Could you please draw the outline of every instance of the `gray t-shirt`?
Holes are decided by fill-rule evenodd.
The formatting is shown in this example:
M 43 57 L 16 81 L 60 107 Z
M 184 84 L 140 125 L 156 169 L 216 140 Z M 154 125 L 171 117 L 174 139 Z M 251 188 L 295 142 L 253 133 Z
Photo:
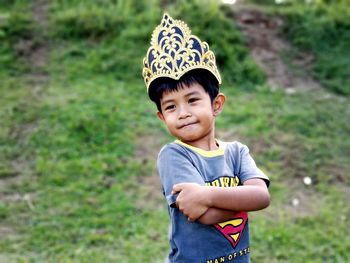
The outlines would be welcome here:
M 232 220 L 209 226 L 196 222 L 189 222 L 186 216 L 175 206 L 176 196 L 171 194 L 172 188 L 174 184 L 187 182 L 196 183 L 203 185 L 223 187 L 236 187 L 242 185 L 246 180 L 254 178 L 263 178 L 269 186 L 269 179 L 256 165 L 249 153 L 248 147 L 238 142 L 226 143 L 218 141 L 219 149 L 212 151 L 206 151 L 178 141 L 165 145 L 159 153 L 157 164 L 164 195 L 166 197 L 171 224 L 169 261 L 179 263 L 200 263 L 229 262 L 249 262 L 249 240 L 248 217 L 247 213 L 243 211 L 238 214 L 233 213 Z

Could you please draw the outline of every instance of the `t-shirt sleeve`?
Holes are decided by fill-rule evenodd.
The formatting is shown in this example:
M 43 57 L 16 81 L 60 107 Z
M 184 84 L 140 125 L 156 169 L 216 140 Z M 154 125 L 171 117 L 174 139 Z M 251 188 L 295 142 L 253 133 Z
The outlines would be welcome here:
M 268 177 L 266 176 L 264 172 L 259 169 L 250 154 L 247 146 L 243 144 L 240 144 L 239 150 L 240 160 L 240 167 L 239 171 L 240 179 L 242 183 L 249 179 L 258 178 L 263 179 L 268 187 L 270 182 Z
M 157 164 L 158 171 L 162 185 L 163 191 L 169 206 L 174 207 L 175 205 L 177 195 L 173 195 L 172 192 L 173 185 L 180 183 L 196 183 L 202 185 L 206 184 L 203 179 L 194 165 L 189 155 L 179 146 L 171 144 L 168 144 L 161 150 L 158 157 Z

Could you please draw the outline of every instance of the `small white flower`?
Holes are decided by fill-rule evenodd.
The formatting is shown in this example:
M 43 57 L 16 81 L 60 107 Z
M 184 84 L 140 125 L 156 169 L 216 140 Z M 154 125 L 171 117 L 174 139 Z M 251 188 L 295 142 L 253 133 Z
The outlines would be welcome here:
M 225 4 L 231 4 L 231 5 L 236 3 L 236 0 L 223 0 L 222 2 Z
M 286 94 L 289 95 L 295 94 L 297 92 L 295 88 L 286 88 L 285 91 Z
M 282 4 L 288 1 L 289 0 L 275 0 L 275 3 L 278 4 Z
M 292 201 L 292 205 L 295 207 L 299 205 L 300 203 L 298 198 L 293 198 Z
M 309 177 L 304 177 L 303 181 L 305 185 L 311 185 L 312 183 L 312 179 Z

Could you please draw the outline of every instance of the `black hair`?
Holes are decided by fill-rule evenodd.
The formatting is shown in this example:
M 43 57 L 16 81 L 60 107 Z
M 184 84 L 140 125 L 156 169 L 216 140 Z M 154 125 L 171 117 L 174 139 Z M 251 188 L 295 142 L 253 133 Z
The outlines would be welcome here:
M 156 105 L 159 112 L 161 112 L 160 100 L 164 92 L 169 92 L 176 91 L 180 88 L 184 88 L 184 86 L 189 86 L 192 84 L 197 83 L 201 85 L 209 96 L 212 103 L 219 92 L 219 85 L 218 81 L 214 76 L 214 75 L 207 70 L 203 69 L 195 69 L 188 72 L 182 76 L 179 80 L 175 80 L 171 78 L 165 77 L 159 78 L 154 80 L 151 84 L 148 91 L 149 97 Z

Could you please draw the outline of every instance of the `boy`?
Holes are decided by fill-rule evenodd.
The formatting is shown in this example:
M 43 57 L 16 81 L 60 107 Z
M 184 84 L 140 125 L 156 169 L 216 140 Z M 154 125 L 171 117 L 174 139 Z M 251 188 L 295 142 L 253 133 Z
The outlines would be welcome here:
M 171 224 L 170 235 L 170 244 L 171 248 L 168 258 L 169 262 L 201 263 L 228 262 L 249 262 L 249 235 L 247 211 L 259 210 L 268 206 L 270 201 L 268 189 L 269 179 L 255 164 L 246 146 L 238 142 L 225 143 L 215 139 L 215 119 L 222 111 L 226 98 L 219 90 L 221 79 L 215 63 L 215 56 L 209 49 L 208 44 L 195 37 L 184 22 L 172 19 L 168 14 L 164 14 L 161 24 L 154 30 L 150 47 L 144 60 L 143 75 L 150 99 L 156 103 L 159 119 L 163 121 L 172 135 L 178 139 L 174 142 L 166 145 L 160 151 L 157 164 L 164 194 L 167 201 Z

